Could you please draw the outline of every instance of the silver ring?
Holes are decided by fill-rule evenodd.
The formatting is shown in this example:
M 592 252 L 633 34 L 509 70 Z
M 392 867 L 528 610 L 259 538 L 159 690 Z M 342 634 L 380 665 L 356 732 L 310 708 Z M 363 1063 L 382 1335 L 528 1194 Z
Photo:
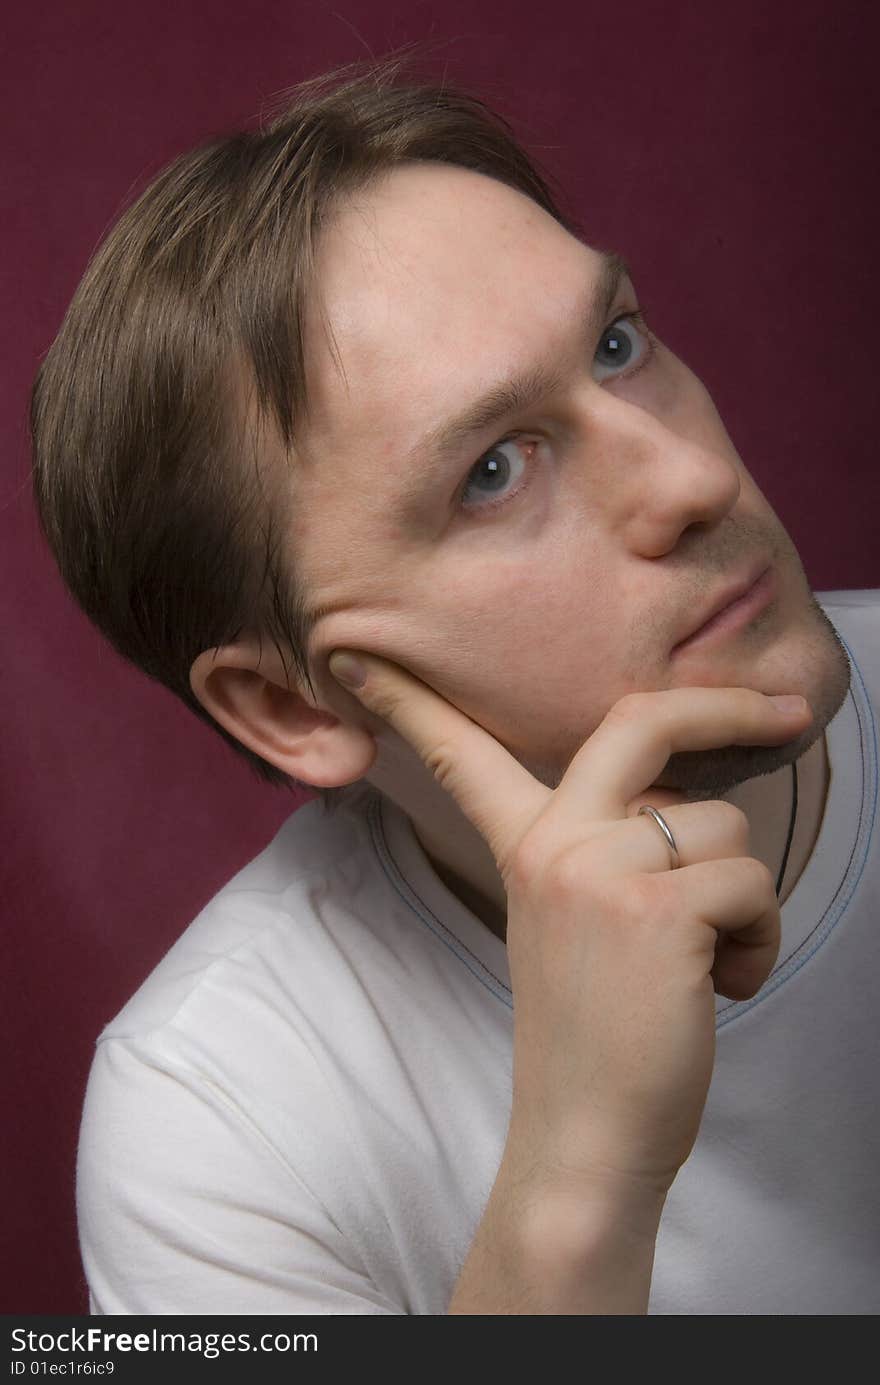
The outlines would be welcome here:
M 668 825 L 658 810 L 651 806 L 646 804 L 639 809 L 637 815 L 649 814 L 655 819 L 665 836 L 672 855 L 672 863 L 669 869 L 674 869 L 680 867 L 680 859 L 674 838 Z

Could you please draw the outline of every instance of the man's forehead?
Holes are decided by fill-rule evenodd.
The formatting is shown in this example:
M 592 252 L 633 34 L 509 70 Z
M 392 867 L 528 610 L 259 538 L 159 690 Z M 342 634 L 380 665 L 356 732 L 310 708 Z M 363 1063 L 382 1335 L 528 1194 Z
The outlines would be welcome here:
M 453 395 L 495 377 L 499 367 L 525 360 L 531 342 L 540 341 L 571 316 L 572 293 L 580 297 L 602 268 L 602 256 L 580 242 L 519 191 L 468 170 L 426 164 L 405 165 L 342 204 L 321 238 L 316 255 L 316 275 L 306 314 L 305 337 L 310 436 L 315 446 L 362 425 L 375 433 L 378 416 L 387 428 L 389 404 L 406 432 L 418 420 L 430 428 L 437 408 L 446 408 Z

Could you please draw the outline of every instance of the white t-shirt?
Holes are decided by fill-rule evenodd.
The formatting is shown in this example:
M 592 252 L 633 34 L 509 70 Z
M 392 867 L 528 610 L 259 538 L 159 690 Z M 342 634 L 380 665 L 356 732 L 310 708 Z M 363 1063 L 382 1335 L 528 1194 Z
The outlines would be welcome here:
M 77 1213 L 92 1312 L 100 1314 L 444 1314 L 498 1170 L 511 1101 L 512 999 L 505 946 L 445 887 L 428 862 L 405 814 L 363 781 L 335 815 L 314 800 L 293 813 L 266 848 L 213 897 L 98 1040 L 83 1111 L 77 1171 Z M 816 594 L 847 645 L 852 664 L 851 690 L 827 731 L 831 777 L 820 835 L 806 869 L 782 910 L 782 944 L 776 968 L 757 996 L 741 1004 L 717 996 L 717 1064 L 697 1142 L 668 1195 L 657 1241 L 650 1314 L 871 1314 L 880 1312 L 880 862 L 877 849 L 877 715 L 880 702 L 880 594 L 879 590 Z

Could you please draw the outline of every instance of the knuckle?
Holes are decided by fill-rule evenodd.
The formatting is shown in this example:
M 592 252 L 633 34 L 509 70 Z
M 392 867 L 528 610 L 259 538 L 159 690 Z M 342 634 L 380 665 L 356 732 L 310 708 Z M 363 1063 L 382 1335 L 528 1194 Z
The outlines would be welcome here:
M 424 762 L 426 766 L 443 788 L 449 790 L 453 784 L 457 764 L 456 745 L 448 739 L 443 739 L 430 747 L 424 755 Z
M 398 690 L 382 684 L 380 680 L 370 678 L 361 690 L 356 694 L 358 698 L 368 710 L 393 726 L 396 726 L 401 703 L 401 698 Z
M 560 847 L 551 829 L 539 822 L 532 825 L 518 843 L 507 867 L 507 879 L 518 892 L 534 889 L 539 882 L 552 871 L 552 862 Z
M 519 891 L 539 895 L 543 906 L 564 914 L 574 906 L 582 906 L 595 882 L 595 870 L 590 854 L 583 842 L 575 842 L 560 850 L 558 843 L 550 851 L 548 843 L 533 832 L 519 844 L 511 869 L 511 881 Z
M 753 857 L 746 857 L 747 867 L 752 876 L 756 893 L 762 894 L 769 899 L 776 900 L 776 884 L 773 874 L 765 863 Z
M 505 885 L 518 894 L 524 894 L 531 888 L 542 867 L 543 858 L 539 854 L 532 838 L 527 835 L 517 846 L 507 866 Z
M 725 825 L 727 833 L 740 843 L 747 844 L 750 839 L 750 826 L 748 818 L 744 811 L 736 805 L 725 800 L 718 800 L 713 803 L 713 809 L 721 818 Z
M 563 852 L 555 858 L 548 870 L 546 884 L 547 892 L 554 903 L 566 905 L 583 898 L 588 883 L 589 875 L 583 852 L 578 846 Z
M 618 699 L 608 711 L 605 718 L 606 722 L 626 724 L 630 724 L 644 716 L 646 694 L 638 692 L 631 692 Z

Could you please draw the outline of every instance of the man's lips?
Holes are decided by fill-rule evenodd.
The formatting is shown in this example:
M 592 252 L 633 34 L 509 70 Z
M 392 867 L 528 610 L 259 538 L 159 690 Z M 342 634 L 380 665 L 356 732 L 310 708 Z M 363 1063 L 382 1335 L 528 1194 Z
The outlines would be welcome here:
M 717 595 L 688 634 L 672 648 L 672 655 L 716 638 L 722 638 L 745 625 L 770 603 L 777 593 L 777 574 L 775 568 L 763 559 L 758 566 L 754 565 L 749 573 Z

